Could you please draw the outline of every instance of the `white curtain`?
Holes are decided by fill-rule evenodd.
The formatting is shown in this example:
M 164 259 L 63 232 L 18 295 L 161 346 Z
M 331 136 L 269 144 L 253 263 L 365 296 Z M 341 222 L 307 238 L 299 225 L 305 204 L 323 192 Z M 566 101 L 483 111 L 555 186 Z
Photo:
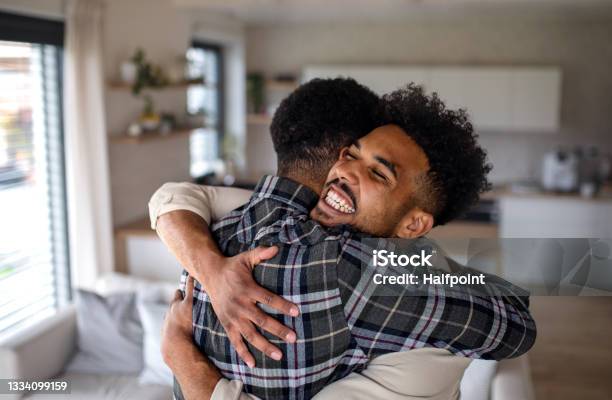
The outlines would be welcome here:
M 66 161 L 70 239 L 70 249 L 73 283 L 81 287 L 91 287 L 97 276 L 112 270 L 113 256 L 112 228 L 106 127 L 105 122 L 102 46 L 103 27 L 102 22 L 104 1 L 100 0 L 71 0 L 67 2 L 66 15 L 66 32 L 64 60 L 64 106 L 66 149 Z

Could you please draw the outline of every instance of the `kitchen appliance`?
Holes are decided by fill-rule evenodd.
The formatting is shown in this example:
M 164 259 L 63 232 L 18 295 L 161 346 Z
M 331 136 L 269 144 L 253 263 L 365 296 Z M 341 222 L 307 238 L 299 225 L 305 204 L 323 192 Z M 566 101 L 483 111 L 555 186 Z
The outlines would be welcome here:
M 577 191 L 579 187 L 580 169 L 580 160 L 577 153 L 563 150 L 557 150 L 546 153 L 543 160 L 542 179 L 542 185 L 545 190 L 560 192 L 572 192 Z
M 583 156 L 580 161 L 580 192 L 583 197 L 592 197 L 597 195 L 606 181 L 610 171 L 610 159 L 605 155 L 600 153 L 599 148 L 592 146 L 587 148 Z

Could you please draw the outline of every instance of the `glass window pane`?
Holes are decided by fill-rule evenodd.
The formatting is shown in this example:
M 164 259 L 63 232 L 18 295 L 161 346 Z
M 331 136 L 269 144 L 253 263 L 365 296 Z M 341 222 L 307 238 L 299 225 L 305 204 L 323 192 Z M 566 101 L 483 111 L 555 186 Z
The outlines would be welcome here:
M 199 115 L 204 128 L 193 134 L 190 142 L 191 154 L 191 174 L 194 178 L 211 172 L 219 158 L 219 146 L 222 134 L 222 120 L 223 116 L 221 100 L 222 96 L 220 92 L 221 86 L 219 81 L 221 77 L 222 54 L 220 50 L 214 47 L 202 47 L 194 46 L 187 51 L 188 66 L 188 73 L 190 78 L 202 78 L 202 85 L 195 84 L 190 86 L 187 91 L 187 112 L 192 115 Z
M 54 46 L 0 41 L 0 222 L 0 294 L 0 332 L 26 320 L 32 320 L 47 314 L 64 301 L 69 294 L 67 274 L 67 241 L 65 229 L 65 202 L 63 178 L 63 153 L 61 135 L 61 114 L 59 78 L 59 63 L 60 49 Z

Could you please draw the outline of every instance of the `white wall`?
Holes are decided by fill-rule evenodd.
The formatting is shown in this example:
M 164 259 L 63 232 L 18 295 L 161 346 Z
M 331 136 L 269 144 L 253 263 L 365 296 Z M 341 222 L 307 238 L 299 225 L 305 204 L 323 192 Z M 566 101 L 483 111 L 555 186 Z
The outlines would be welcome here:
M 538 174 L 541 154 L 558 144 L 593 144 L 612 149 L 612 72 L 612 23 L 559 20 L 536 21 L 506 20 L 445 20 L 396 23 L 272 26 L 247 28 L 247 67 L 249 71 L 259 71 L 269 74 L 288 72 L 299 73 L 303 65 L 310 64 L 354 63 L 359 64 L 490 65 L 547 65 L 560 66 L 563 70 L 562 128 L 558 135 L 541 135 L 523 134 L 501 135 L 482 132 L 482 143 L 488 150 L 495 167 L 491 178 L 497 182 L 528 178 Z

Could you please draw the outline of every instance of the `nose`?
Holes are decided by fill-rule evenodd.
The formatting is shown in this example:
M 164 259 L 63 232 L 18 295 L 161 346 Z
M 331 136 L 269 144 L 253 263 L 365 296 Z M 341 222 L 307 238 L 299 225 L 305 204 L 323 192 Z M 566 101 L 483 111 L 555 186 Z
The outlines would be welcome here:
M 353 184 L 357 184 L 359 179 L 359 168 L 356 162 L 346 161 L 336 166 L 337 177 L 341 180 L 345 182 L 350 185 Z

